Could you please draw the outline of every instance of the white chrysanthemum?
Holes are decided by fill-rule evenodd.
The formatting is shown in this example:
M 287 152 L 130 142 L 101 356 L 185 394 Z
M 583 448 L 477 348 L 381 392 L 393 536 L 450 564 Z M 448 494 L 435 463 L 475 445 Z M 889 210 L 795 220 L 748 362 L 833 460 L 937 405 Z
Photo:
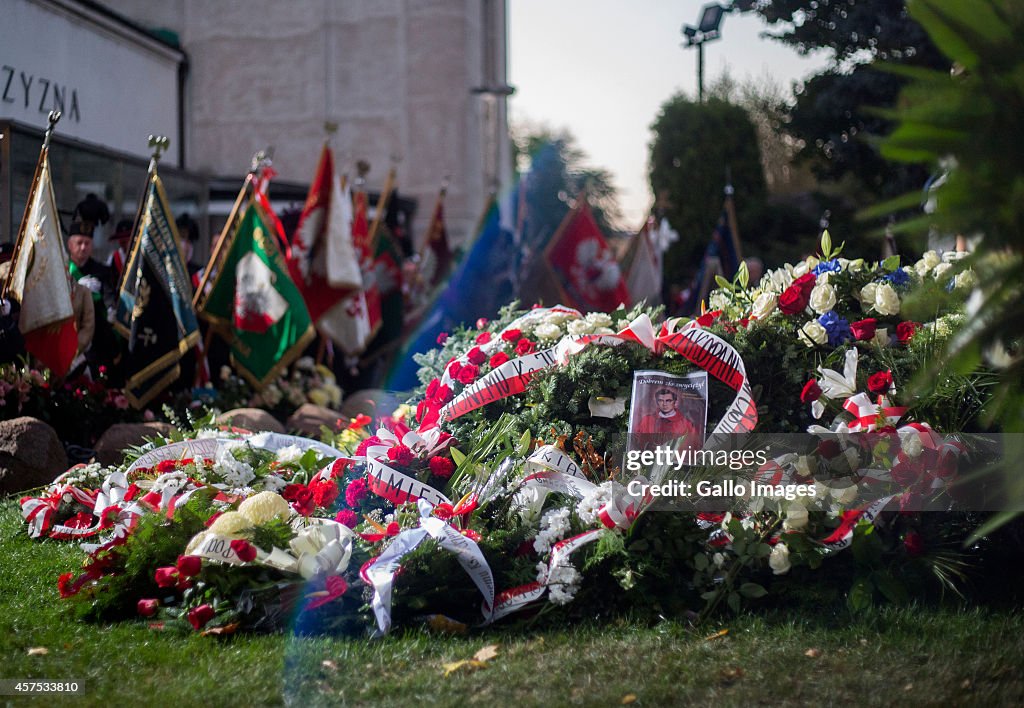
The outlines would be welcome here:
M 534 541 L 534 550 L 539 553 L 544 553 L 550 550 L 552 546 L 564 537 L 570 530 L 569 520 L 570 512 L 568 508 L 561 507 L 547 511 L 541 519 L 540 529 Z
M 576 512 L 581 521 L 585 524 L 590 525 L 596 524 L 600 521 L 599 516 L 599 510 L 612 500 L 611 482 L 607 482 L 597 487 L 582 498 L 577 505 Z
M 246 499 L 239 505 L 238 512 L 255 526 L 261 525 L 275 519 L 285 520 L 290 516 L 291 510 L 287 501 L 276 493 L 268 491 L 262 491 Z
M 220 515 L 209 528 L 210 533 L 226 536 L 240 536 L 242 532 L 252 528 L 253 524 L 246 516 L 236 511 L 229 511 Z
M 964 290 L 972 288 L 976 285 L 977 281 L 973 270 L 967 270 L 957 274 L 954 278 L 954 288 L 960 290 Z
M 255 477 L 255 473 L 249 464 L 235 458 L 229 446 L 224 446 L 218 452 L 214 468 L 215 472 L 228 484 L 232 486 L 243 486 L 249 484 Z
M 546 583 L 548 588 L 549 599 L 553 604 L 564 605 L 572 601 L 579 587 L 581 576 L 574 566 L 566 558 L 563 562 L 551 568 L 548 574 Z
M 275 492 L 279 492 L 287 486 L 288 481 L 277 475 L 272 474 L 265 477 L 261 480 L 263 489 L 267 491 Z
M 615 334 L 614 330 L 608 327 L 598 327 L 592 332 L 596 335 L 604 335 Z
M 725 310 L 730 304 L 730 296 L 724 291 L 720 290 L 716 290 L 709 296 L 709 305 L 712 310 Z
M 583 318 L 578 320 L 573 320 L 567 323 L 566 328 L 568 334 L 576 336 L 589 334 L 593 328 L 591 324 Z
M 280 448 L 277 452 L 277 460 L 282 463 L 288 463 L 298 461 L 302 456 L 304 451 L 298 446 L 293 444 Z
M 215 429 L 201 429 L 196 435 L 196 439 L 210 439 L 220 437 L 224 433 Z
M 612 326 L 612 318 L 604 312 L 593 312 L 586 315 L 585 319 L 593 328 L 608 327 Z
M 948 263 L 940 263 L 936 265 L 932 271 L 932 274 L 935 280 L 942 280 L 948 273 L 952 269 L 952 265 Z
M 535 336 L 541 340 L 554 340 L 558 339 L 563 335 L 562 331 L 558 325 L 550 322 L 546 322 L 537 326 L 535 330 Z

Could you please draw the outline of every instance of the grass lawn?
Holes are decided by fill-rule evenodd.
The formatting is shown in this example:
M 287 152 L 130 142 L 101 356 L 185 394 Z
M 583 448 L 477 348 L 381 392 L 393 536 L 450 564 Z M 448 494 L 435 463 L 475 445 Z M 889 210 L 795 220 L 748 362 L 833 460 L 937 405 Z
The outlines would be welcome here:
M 717 702 L 727 705 L 890 704 L 1024 704 L 1024 618 L 1017 611 L 983 609 L 889 608 L 853 619 L 844 609 L 813 614 L 806 610 L 742 616 L 693 633 L 682 623 L 668 621 L 652 626 L 625 619 L 543 629 L 524 623 L 464 637 L 430 636 L 414 629 L 377 642 L 358 638 L 311 638 L 289 635 L 212 638 L 151 631 L 143 624 L 90 625 L 72 622 L 63 614 L 55 578 L 80 563 L 81 555 L 74 544 L 28 541 L 15 502 L 0 505 L 0 678 L 78 680 L 86 685 L 83 695 L 68 700 L 73 705 L 129 704 L 132 700 L 149 705 L 448 705 L 516 702 L 520 705 L 655 705 Z M 478 649 L 496 643 L 499 654 L 482 669 L 456 671 L 446 677 L 444 663 L 471 658 Z M 39 699 L 0 697 L 14 705 L 40 703 Z

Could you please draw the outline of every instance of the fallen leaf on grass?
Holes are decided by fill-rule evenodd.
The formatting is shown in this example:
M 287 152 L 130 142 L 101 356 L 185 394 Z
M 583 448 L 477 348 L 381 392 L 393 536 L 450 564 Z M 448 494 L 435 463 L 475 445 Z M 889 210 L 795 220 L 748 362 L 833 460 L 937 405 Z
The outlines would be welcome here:
M 715 633 L 704 638 L 706 641 L 710 641 L 724 637 L 728 635 L 729 631 L 728 629 L 722 629 Z
M 470 659 L 468 660 L 461 660 L 454 662 L 446 663 L 442 664 L 444 671 L 444 677 L 447 677 L 453 673 L 461 669 L 474 670 L 488 667 L 488 662 Z
M 44 647 L 32 647 L 27 650 L 27 654 L 30 656 L 47 655 L 49 652 L 48 648 Z
M 426 616 L 426 624 L 431 631 L 447 634 L 465 635 L 468 631 L 468 625 L 462 623 L 440 614 L 434 614 Z
M 822 652 L 819 648 L 810 648 L 805 651 L 804 655 L 811 658 L 817 658 L 821 656 Z
M 475 653 L 473 659 L 482 662 L 486 662 L 494 658 L 498 655 L 498 644 L 492 644 L 482 648 Z
M 637 698 L 636 694 L 631 693 L 626 695 L 622 698 L 621 705 L 627 705 L 636 702 Z
M 200 636 L 214 636 L 225 635 L 223 636 L 234 634 L 240 626 L 240 623 L 236 622 L 222 626 L 211 628 L 200 633 Z

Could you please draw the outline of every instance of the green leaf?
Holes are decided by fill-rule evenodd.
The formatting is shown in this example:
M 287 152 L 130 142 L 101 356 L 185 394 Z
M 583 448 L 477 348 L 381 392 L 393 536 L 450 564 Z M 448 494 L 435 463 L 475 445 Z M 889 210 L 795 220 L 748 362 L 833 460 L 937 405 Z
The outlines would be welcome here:
M 851 610 L 856 613 L 860 613 L 865 611 L 871 607 L 873 599 L 873 590 L 870 580 L 862 577 L 857 579 L 852 586 L 847 599 L 848 605 Z
M 742 584 L 739 589 L 740 594 L 747 598 L 754 599 L 760 598 L 765 596 L 769 593 L 764 587 L 756 583 L 750 582 Z
M 741 595 L 737 592 L 733 592 L 729 594 L 727 599 L 727 603 L 729 607 L 734 613 L 738 614 L 741 609 Z
M 893 272 L 900 267 L 900 257 L 897 255 L 893 255 L 888 257 L 882 261 L 882 266 L 886 271 Z
M 516 454 L 521 457 L 525 457 L 529 453 L 532 442 L 532 438 L 529 430 L 526 430 L 521 437 L 516 450 Z
M 889 573 L 877 572 L 872 574 L 871 578 L 874 584 L 882 595 L 888 600 L 893 603 L 899 604 L 907 601 L 908 595 L 905 587 Z
M 702 572 L 709 567 L 710 563 L 706 554 L 701 553 L 694 556 L 694 566 L 696 570 Z
M 453 461 L 457 467 L 462 465 L 462 464 L 466 459 L 466 455 L 460 451 L 456 448 L 452 447 L 449 451 Z
M 821 252 L 823 259 L 828 260 L 831 256 L 832 243 L 830 235 L 827 229 L 822 231 L 821 240 Z
M 720 275 L 716 275 L 715 280 L 718 286 L 724 289 L 731 290 L 732 288 L 732 283 L 722 276 Z
M 736 278 L 742 288 L 746 289 L 749 283 L 749 271 L 746 262 L 744 261 L 740 263 Z

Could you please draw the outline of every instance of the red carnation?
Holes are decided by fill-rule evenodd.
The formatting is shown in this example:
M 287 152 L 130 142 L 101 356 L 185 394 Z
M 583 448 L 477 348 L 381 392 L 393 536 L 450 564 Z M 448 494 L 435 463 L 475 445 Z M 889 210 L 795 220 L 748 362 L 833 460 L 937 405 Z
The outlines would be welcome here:
M 475 339 L 476 344 L 487 344 L 491 339 L 493 333 L 486 331 L 480 333 Z
M 202 565 L 202 558 L 194 555 L 178 555 L 176 569 L 180 575 L 186 577 L 194 577 L 200 573 Z
M 249 541 L 242 539 L 235 539 L 230 542 L 230 547 L 242 562 L 247 563 L 256 559 L 257 555 L 256 549 Z
M 868 318 L 851 323 L 850 328 L 852 334 L 856 340 L 870 340 L 874 338 L 876 331 L 877 322 L 875 318 Z
M 892 386 L 893 380 L 891 371 L 881 371 L 875 373 L 868 377 L 867 384 L 869 391 L 875 394 L 884 394 L 888 392 Z
M 510 358 L 508 354 L 504 352 L 499 352 L 490 357 L 489 364 L 491 368 L 496 368 L 507 362 Z
M 356 513 L 349 509 L 342 509 L 335 515 L 335 521 L 349 528 L 354 528 L 359 522 L 359 518 Z
M 189 611 L 188 616 L 188 620 L 197 631 L 207 624 L 215 616 L 215 612 L 211 605 L 207 604 L 203 604 Z
M 410 465 L 414 461 L 414 456 L 410 448 L 404 445 L 395 445 L 388 449 L 387 454 L 388 459 L 399 465 L 406 466 Z
M 474 346 L 467 354 L 467 358 L 471 364 L 478 365 L 482 364 L 483 362 L 487 360 L 487 355 L 483 352 L 479 346 Z
M 822 390 L 816 380 L 812 379 L 805 384 L 800 395 L 800 399 L 802 403 L 809 403 L 817 400 L 822 394 Z
M 328 508 L 332 506 L 339 495 L 340 491 L 337 485 L 334 481 L 322 479 L 310 484 L 313 491 L 314 501 L 317 507 Z
M 171 472 L 175 470 L 177 466 L 177 460 L 172 459 L 168 459 L 159 461 L 156 466 L 156 470 L 160 473 L 166 473 Z
M 450 478 L 454 471 L 455 467 L 454 462 L 447 458 L 439 456 L 433 456 L 428 463 L 432 475 L 445 479 Z
M 355 454 L 356 457 L 361 457 L 365 456 L 369 447 L 379 445 L 381 444 L 381 440 L 376 436 L 371 436 L 363 440 L 362 440 L 356 449 Z
M 155 599 L 140 599 L 137 604 L 137 611 L 140 616 L 149 617 L 155 615 L 159 605 L 159 601 Z
M 524 356 L 533 353 L 535 350 L 535 343 L 524 337 L 518 340 L 515 349 L 515 353 L 520 356 Z
M 358 507 L 361 503 L 368 495 L 368 487 L 365 478 L 358 478 L 351 481 L 346 488 L 345 494 L 346 504 L 350 507 Z
M 468 385 L 474 382 L 479 374 L 479 370 L 477 366 L 473 364 L 470 364 L 463 367 L 460 371 L 458 377 L 459 382 L 465 385 Z
M 899 343 L 906 344 L 922 326 L 920 323 L 909 321 L 899 322 L 896 328 L 896 333 Z
M 501 334 L 501 339 L 507 342 L 515 342 L 521 337 L 522 333 L 521 329 L 516 328 L 514 329 L 509 329 L 505 331 Z

